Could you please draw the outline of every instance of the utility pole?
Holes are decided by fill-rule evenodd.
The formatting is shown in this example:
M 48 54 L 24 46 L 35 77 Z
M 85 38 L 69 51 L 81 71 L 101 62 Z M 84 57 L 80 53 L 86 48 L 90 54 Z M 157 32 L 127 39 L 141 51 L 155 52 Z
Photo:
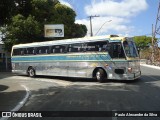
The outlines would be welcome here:
M 96 15 L 94 16 L 90 15 L 92 16 L 89 16 L 90 22 L 90 32 L 91 30 L 90 36 L 93 36 L 92 25 L 92 18 L 96 17 L 100 17 Z
M 152 23 L 152 43 L 151 41 L 152 46 L 151 59 L 151 64 L 155 63 L 154 62 L 154 41 L 155 33 L 154 28 Z
M 154 29 L 152 24 L 152 58 L 153 56 L 152 61 L 152 65 L 155 61 L 159 60 L 160 63 L 160 50 L 158 48 L 158 43 L 159 42 L 155 41 L 156 35 L 160 35 L 160 0 L 159 3 L 157 15 L 155 27 Z

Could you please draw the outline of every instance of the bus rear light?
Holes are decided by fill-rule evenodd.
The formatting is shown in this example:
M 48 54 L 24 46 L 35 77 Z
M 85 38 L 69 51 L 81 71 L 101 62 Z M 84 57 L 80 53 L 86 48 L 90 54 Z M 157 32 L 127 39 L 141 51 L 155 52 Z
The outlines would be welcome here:
M 132 72 L 132 68 L 128 68 L 128 72 L 132 73 L 130 72 Z

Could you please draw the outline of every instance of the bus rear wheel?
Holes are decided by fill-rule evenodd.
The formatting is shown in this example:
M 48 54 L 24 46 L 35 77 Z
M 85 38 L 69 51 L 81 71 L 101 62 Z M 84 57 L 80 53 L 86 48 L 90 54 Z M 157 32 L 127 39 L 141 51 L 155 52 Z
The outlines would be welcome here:
M 27 72 L 28 72 L 28 76 L 31 77 L 35 77 L 35 70 L 31 67 L 30 67 Z
M 104 70 L 100 69 L 99 68 L 96 72 L 96 80 L 101 83 L 104 82 L 106 76 Z

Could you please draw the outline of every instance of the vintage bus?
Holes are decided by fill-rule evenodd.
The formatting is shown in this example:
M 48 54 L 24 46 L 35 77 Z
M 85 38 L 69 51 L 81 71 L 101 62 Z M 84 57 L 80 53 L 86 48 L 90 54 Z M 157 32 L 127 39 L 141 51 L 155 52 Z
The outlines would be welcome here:
M 92 78 L 96 78 L 98 82 L 102 82 L 106 79 L 125 80 L 133 80 L 139 78 L 141 75 L 140 66 L 140 62 L 136 47 L 134 42 L 132 38 L 126 37 L 120 37 L 116 35 L 110 35 L 106 36 L 88 37 L 72 39 L 58 40 L 42 42 L 38 42 L 25 44 L 14 45 L 11 52 L 12 60 L 11 58 L 12 64 L 12 71 L 15 73 L 26 74 L 31 77 L 33 77 L 36 75 L 59 76 L 74 77 Z

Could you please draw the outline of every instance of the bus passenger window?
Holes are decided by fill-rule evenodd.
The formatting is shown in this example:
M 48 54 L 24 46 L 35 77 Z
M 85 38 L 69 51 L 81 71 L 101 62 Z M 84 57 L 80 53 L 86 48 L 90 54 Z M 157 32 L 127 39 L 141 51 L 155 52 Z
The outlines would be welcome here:
M 99 46 L 99 52 L 103 51 L 102 50 L 101 46 L 100 48 Z
M 39 50 L 38 54 L 41 54 L 41 50 Z
M 14 56 L 21 55 L 21 50 L 19 49 L 15 49 L 14 48 L 13 53 Z
M 53 48 L 52 53 L 55 53 L 55 49 L 54 50 Z
M 62 47 L 60 50 L 60 53 L 64 52 L 63 51 Z
M 33 51 L 34 56 L 36 53 L 34 48 Z
M 71 52 L 71 48 L 69 48 L 69 52 Z
M 68 51 L 66 49 L 68 48 L 64 45 L 55 45 L 57 46 L 52 46 L 51 49 L 51 53 L 63 53 Z
M 38 47 L 37 50 L 37 54 L 48 54 L 49 52 L 49 47 L 48 46 L 44 46 L 42 47 Z
M 79 52 L 83 51 L 82 46 L 82 44 L 80 43 L 77 43 L 69 45 L 68 51 L 71 52 Z
M 24 50 L 22 48 L 21 51 L 20 55 L 24 55 Z
M 46 55 L 48 53 L 48 49 L 46 49 L 45 51 Z
M 34 48 L 27 48 L 27 54 L 33 54 L 33 52 Z

